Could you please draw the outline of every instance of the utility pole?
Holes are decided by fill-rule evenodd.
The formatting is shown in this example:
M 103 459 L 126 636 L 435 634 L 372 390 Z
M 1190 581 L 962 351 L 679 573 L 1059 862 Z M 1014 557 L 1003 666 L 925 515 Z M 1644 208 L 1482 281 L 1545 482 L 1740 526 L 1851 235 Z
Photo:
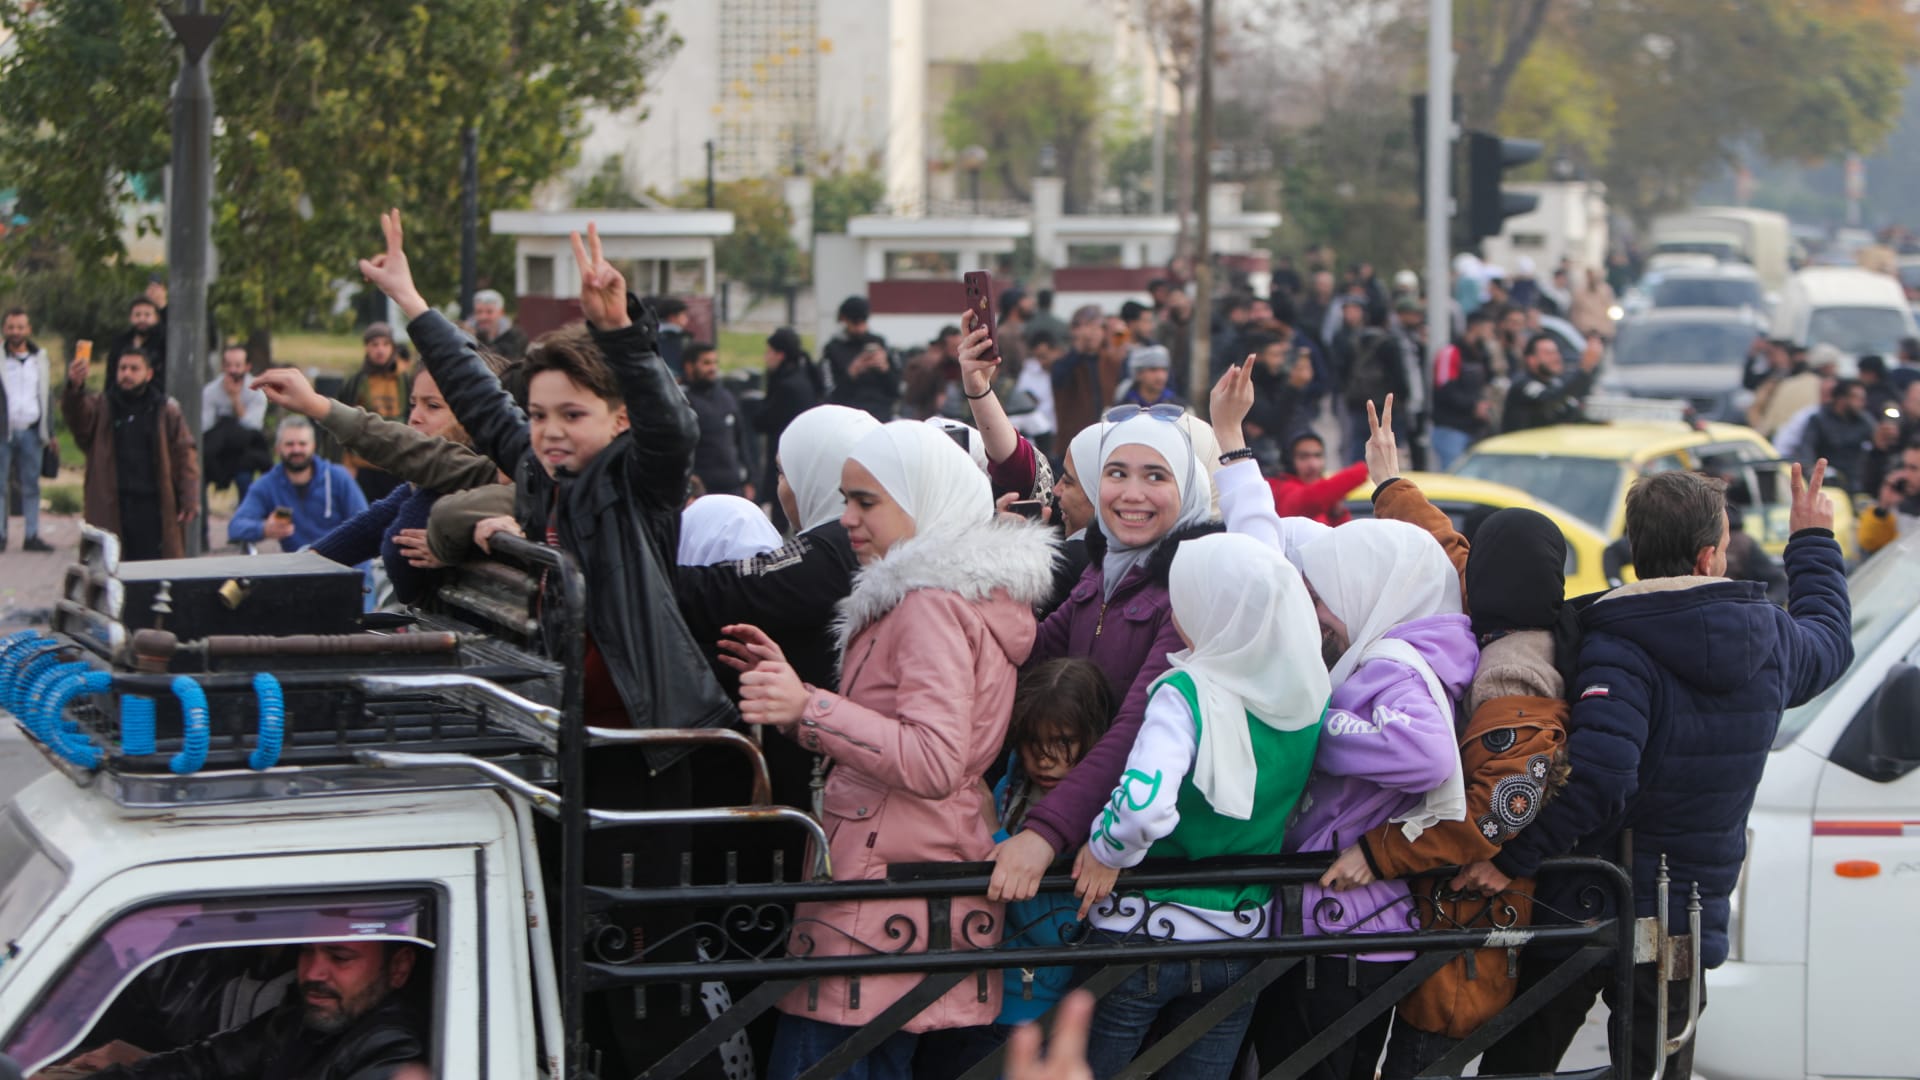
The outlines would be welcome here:
M 470 320 L 473 316 L 474 296 L 477 289 L 478 201 L 477 129 L 470 124 L 463 128 L 461 136 L 462 162 L 461 247 L 461 266 L 460 303 L 463 316 Z
M 1451 170 L 1453 134 L 1452 78 L 1454 57 L 1451 42 L 1452 0 L 1429 0 L 1428 80 L 1425 129 L 1425 164 L 1426 314 L 1427 346 L 1421 359 L 1421 417 L 1406 414 L 1411 443 L 1422 466 L 1432 460 L 1430 439 L 1433 378 L 1438 351 L 1451 343 L 1450 275 Z
M 1215 50 L 1214 0 L 1200 0 L 1200 45 L 1197 58 L 1199 71 L 1197 135 L 1193 149 L 1193 165 L 1197 195 L 1196 240 L 1193 246 L 1195 294 L 1191 319 L 1191 346 L 1189 358 L 1189 400 L 1203 416 L 1208 412 L 1211 338 L 1210 334 L 1213 311 L 1211 249 L 1211 174 L 1210 153 L 1214 135 L 1213 65 Z M 1183 217 L 1190 208 L 1183 206 L 1176 209 Z
M 183 10 L 166 16 L 184 53 L 172 96 L 172 149 L 167 217 L 167 257 L 170 277 L 167 328 L 168 368 L 164 390 L 178 402 L 187 429 L 197 441 L 201 430 L 201 387 L 206 379 L 209 331 L 208 290 L 211 265 L 212 130 L 213 104 L 207 53 L 226 16 L 205 14 L 204 0 L 183 0 Z M 182 530 L 186 556 L 202 554 L 201 530 L 196 523 Z

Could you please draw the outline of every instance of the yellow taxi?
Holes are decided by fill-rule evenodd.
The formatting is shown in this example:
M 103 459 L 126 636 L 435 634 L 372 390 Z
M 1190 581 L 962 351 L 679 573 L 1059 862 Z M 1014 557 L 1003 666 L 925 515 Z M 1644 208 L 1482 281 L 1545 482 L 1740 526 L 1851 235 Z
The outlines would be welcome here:
M 1692 423 L 1676 420 L 1623 420 L 1597 423 L 1559 425 L 1490 437 L 1474 445 L 1453 467 L 1454 475 L 1512 486 L 1563 509 L 1611 541 L 1623 535 L 1626 491 L 1637 476 L 1682 469 L 1709 473 L 1728 480 L 1728 504 L 1741 512 L 1745 530 L 1770 554 L 1778 558 L 1789 540 L 1790 466 L 1764 437 L 1748 427 L 1719 423 Z M 1835 534 L 1849 562 L 1860 558 L 1853 511 L 1845 492 L 1834 490 Z
M 1495 510 L 1518 507 L 1535 510 L 1549 518 L 1563 533 L 1567 542 L 1566 595 L 1572 597 L 1609 589 L 1604 557 L 1608 541 L 1596 530 L 1567 511 L 1507 485 L 1442 473 L 1408 472 L 1402 478 L 1417 485 L 1428 500 L 1452 519 L 1455 527 L 1470 540 L 1481 519 Z M 1355 519 L 1373 515 L 1371 496 L 1375 486 L 1368 480 L 1348 495 L 1345 506 Z M 1625 580 L 1633 580 L 1629 569 Z

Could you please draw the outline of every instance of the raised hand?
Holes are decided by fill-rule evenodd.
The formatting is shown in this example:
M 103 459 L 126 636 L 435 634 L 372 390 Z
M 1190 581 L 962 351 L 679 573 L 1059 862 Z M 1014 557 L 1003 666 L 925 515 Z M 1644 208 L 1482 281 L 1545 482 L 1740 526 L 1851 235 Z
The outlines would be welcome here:
M 963 388 L 968 395 L 983 394 L 991 386 L 1002 359 L 994 350 L 989 330 L 981 324 L 971 309 L 961 315 L 962 337 L 957 358 L 961 370 Z
M 571 234 L 571 243 L 579 271 L 582 310 L 588 322 L 597 329 L 608 330 L 623 328 L 632 325 L 627 309 L 627 287 L 623 277 L 605 258 L 596 223 L 589 222 L 585 243 L 577 232 Z
M 400 212 L 396 207 L 381 215 L 381 223 L 386 249 L 383 253 L 359 261 L 359 268 L 366 280 L 378 288 L 398 305 L 409 321 L 428 311 L 428 306 L 416 288 L 403 245 L 403 231 Z
M 1244 362 L 1230 366 L 1210 393 L 1210 424 L 1223 454 L 1245 448 L 1244 422 L 1255 401 L 1255 394 L 1250 375 L 1257 358 L 1250 354 Z
M 1384 400 L 1384 409 L 1378 412 L 1371 401 L 1366 402 L 1370 434 L 1365 450 L 1369 478 L 1376 486 L 1400 475 L 1397 446 L 1391 422 L 1394 397 L 1390 392 Z
M 83 386 L 88 380 L 90 373 L 90 361 L 86 356 L 78 355 L 70 362 L 68 369 L 68 381 L 75 386 Z
M 303 372 L 290 366 L 268 369 L 253 380 L 252 388 L 262 391 L 271 403 L 284 409 L 314 419 L 325 417 L 332 405 L 332 401 L 317 392 Z
M 1790 535 L 1808 528 L 1821 528 L 1832 532 L 1834 525 L 1834 509 L 1831 498 L 1822 488 L 1827 467 L 1827 459 L 1821 458 L 1815 464 L 1810 482 L 1804 479 L 1801 465 L 1795 462 L 1791 469 L 1791 504 L 1789 518 Z

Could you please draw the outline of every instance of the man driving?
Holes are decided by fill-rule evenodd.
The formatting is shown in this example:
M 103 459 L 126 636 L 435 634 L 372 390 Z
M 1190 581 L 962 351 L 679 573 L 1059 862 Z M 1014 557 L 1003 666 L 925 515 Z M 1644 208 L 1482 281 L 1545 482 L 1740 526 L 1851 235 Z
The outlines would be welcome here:
M 38 1074 L 36 1080 L 82 1076 L 111 1080 L 430 1080 L 427 1019 L 402 992 L 413 974 L 420 952 L 407 942 L 347 939 L 302 945 L 296 970 L 296 993 L 279 1007 L 243 1025 L 169 1052 L 149 1056 L 124 1043 L 112 1043 Z

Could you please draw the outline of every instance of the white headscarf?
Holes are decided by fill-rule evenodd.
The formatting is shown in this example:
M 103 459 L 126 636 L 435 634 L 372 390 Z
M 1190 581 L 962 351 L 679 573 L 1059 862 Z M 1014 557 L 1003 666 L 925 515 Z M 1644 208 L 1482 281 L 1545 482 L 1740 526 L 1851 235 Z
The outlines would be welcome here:
M 1134 567 L 1145 562 L 1163 537 L 1210 519 L 1213 489 L 1205 469 L 1197 463 L 1187 437 L 1177 424 L 1142 414 L 1117 424 L 1106 425 L 1099 452 L 1101 467 L 1087 492 L 1096 509 L 1096 518 L 1108 543 L 1102 564 L 1103 594 L 1109 598 Z M 1138 548 L 1122 546 L 1105 518 L 1101 494 L 1105 465 L 1119 449 L 1135 444 L 1158 452 L 1167 462 L 1181 498 L 1177 518 L 1164 535 Z
M 800 520 L 794 523 L 795 532 L 805 532 L 839 518 L 845 505 L 839 490 L 843 465 L 853 445 L 880 425 L 869 413 L 838 405 L 821 405 L 801 413 L 788 425 L 779 438 L 778 453 L 781 467 L 794 494 Z
M 1432 534 L 1406 522 L 1365 518 L 1350 522 L 1301 547 L 1300 566 L 1304 576 L 1330 612 L 1347 626 L 1351 645 L 1331 671 L 1332 686 L 1339 688 L 1358 666 L 1363 652 L 1392 629 L 1413 620 L 1438 614 L 1463 612 L 1458 573 Z
M 781 545 L 781 536 L 758 506 L 740 496 L 717 494 L 700 497 L 682 512 L 677 561 L 680 566 L 706 566 L 743 559 L 777 548 Z
M 1311 599 L 1298 572 L 1274 549 L 1248 536 L 1218 533 L 1182 543 L 1174 556 L 1168 584 L 1175 621 L 1193 645 L 1169 656 L 1170 667 L 1193 678 L 1202 715 L 1193 782 L 1217 813 L 1245 821 L 1253 812 L 1255 761 L 1247 714 L 1276 731 L 1294 732 L 1321 721 L 1332 687 L 1317 646 L 1318 628 Z
M 1103 438 L 1110 425 L 1103 421 L 1088 425 L 1078 433 L 1068 446 L 1067 461 L 1084 496 L 1090 504 L 1097 504 L 1101 473 L 1100 446 Z
M 965 451 L 940 429 L 922 422 L 902 420 L 881 425 L 860 439 L 846 456 L 866 468 L 915 523 L 915 539 L 946 535 L 992 520 L 994 512 L 990 484 Z
M 959 446 L 959 439 L 964 439 L 964 447 L 978 468 L 984 473 L 988 470 L 990 465 L 981 433 L 975 428 L 961 421 L 942 416 L 928 417 L 925 422 L 946 434 L 949 439 L 954 439 Z
M 1331 684 L 1337 689 L 1363 663 L 1378 659 L 1395 661 L 1414 670 L 1424 682 L 1437 707 L 1451 723 L 1456 705 L 1432 668 L 1410 643 L 1384 635 L 1404 623 L 1434 615 L 1463 613 L 1459 575 L 1440 544 L 1426 530 L 1402 521 L 1372 519 L 1349 522 L 1301 548 L 1302 573 L 1331 613 L 1347 625 L 1350 645 L 1331 671 Z M 1465 819 L 1466 803 L 1463 771 L 1456 753 L 1448 779 L 1424 794 L 1421 803 L 1394 818 L 1410 841 L 1438 822 Z
M 1188 435 L 1196 460 L 1205 468 L 1210 484 L 1210 516 L 1220 517 L 1218 486 L 1211 483 L 1222 466 L 1219 461 L 1221 449 L 1210 425 L 1191 412 L 1182 415 L 1177 423 Z

